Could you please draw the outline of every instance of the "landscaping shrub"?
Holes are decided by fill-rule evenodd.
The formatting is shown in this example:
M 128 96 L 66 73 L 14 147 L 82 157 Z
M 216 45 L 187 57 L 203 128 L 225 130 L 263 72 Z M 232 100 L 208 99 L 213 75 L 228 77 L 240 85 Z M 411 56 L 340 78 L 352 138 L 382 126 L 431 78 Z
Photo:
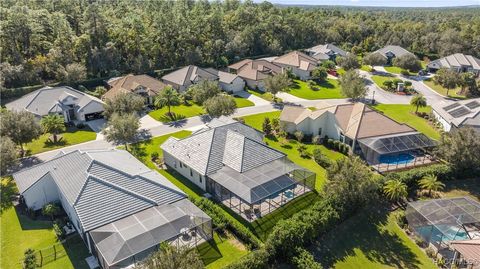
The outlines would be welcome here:
M 280 123 L 279 118 L 272 118 L 271 122 L 271 126 L 273 130 L 277 134 L 281 131 L 281 127 Z
M 310 158 L 311 156 L 310 154 L 307 150 L 307 149 L 306 145 L 302 144 L 298 146 L 297 149 L 299 153 L 299 155 L 303 158 Z
M 291 260 L 291 264 L 295 266 L 295 268 L 300 269 L 322 269 L 322 266 L 317 262 L 315 260 L 314 256 L 309 252 L 303 248 L 298 247 L 296 250 L 297 254 Z
M 312 143 L 314 144 L 318 144 L 317 145 L 321 143 L 321 137 L 319 135 L 315 135 L 312 139 Z
M 227 228 L 251 249 L 258 248 L 262 244 L 260 240 L 248 229 L 242 225 L 235 221 L 231 220 L 221 208 L 212 201 L 206 198 L 202 197 L 198 198 L 190 197 L 191 201 L 208 215 L 212 218 L 212 222 L 215 227 L 219 230 L 223 230 Z
M 399 226 L 403 229 L 405 229 L 408 225 L 407 219 L 406 218 L 405 211 L 399 211 L 395 216 L 396 221 Z
M 338 151 L 340 147 L 340 144 L 341 142 L 337 140 L 334 140 L 333 143 L 333 149 Z
M 263 133 L 267 136 L 271 135 L 272 131 L 272 128 L 270 120 L 268 117 L 265 117 L 262 125 L 262 129 Z
M 431 258 L 435 258 L 436 254 L 435 250 L 433 248 L 429 247 L 425 249 L 425 252 L 427 256 Z
M 240 259 L 235 262 L 228 265 L 228 266 L 224 267 L 224 269 L 262 269 L 267 268 L 272 257 L 271 253 L 270 253 L 264 248 L 260 248 L 262 249 L 255 250 L 244 256 Z
M 401 73 L 401 75 L 405 76 L 409 76 L 410 74 L 408 70 L 402 69 L 400 73 Z
M 322 153 L 320 149 L 319 148 L 315 148 L 313 152 L 313 155 L 315 162 L 324 168 L 328 168 L 332 164 L 330 159 Z
M 385 178 L 386 180 L 393 179 L 399 180 L 405 183 L 410 188 L 416 188 L 416 182 L 425 176 L 432 174 L 436 176 L 441 180 L 448 180 L 452 179 L 454 175 L 453 170 L 449 165 L 445 164 L 434 164 L 432 165 L 415 168 L 404 171 L 399 172 L 395 172 L 387 174 Z
M 345 144 L 343 145 L 345 145 L 344 148 L 343 154 L 346 155 L 348 155 L 350 153 L 351 147 L 349 145 Z
M 23 268 L 26 269 L 33 269 L 37 268 L 36 263 L 36 259 L 34 250 L 29 248 L 24 253 Z
M 396 78 L 394 80 L 393 78 L 393 83 L 395 86 L 396 88 L 398 85 L 398 84 L 403 82 L 403 80 Z
M 340 153 L 344 153 L 345 149 L 345 144 L 343 143 L 339 143 L 338 146 L 338 150 Z
M 297 140 L 297 141 L 302 142 L 302 141 L 304 137 L 304 136 L 303 132 L 299 131 L 296 131 L 294 134 L 294 135 Z
M 65 233 L 62 227 L 64 226 L 64 222 L 58 219 L 56 220 L 55 220 L 53 225 L 53 229 L 58 239 L 63 239 L 65 235 Z
M 151 159 L 154 160 L 158 159 L 159 157 L 159 153 L 155 151 L 151 153 Z

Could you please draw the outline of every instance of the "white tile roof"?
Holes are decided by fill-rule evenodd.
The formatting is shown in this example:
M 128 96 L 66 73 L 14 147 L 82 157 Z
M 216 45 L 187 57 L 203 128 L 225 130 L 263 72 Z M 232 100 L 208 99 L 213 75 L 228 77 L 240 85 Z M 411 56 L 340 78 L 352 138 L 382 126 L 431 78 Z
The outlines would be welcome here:
M 414 54 L 405 49 L 399 46 L 393 45 L 388 45 L 374 52 L 375 53 L 380 53 L 382 56 L 387 57 L 386 54 L 389 52 L 393 53 L 395 56 L 396 57 L 400 57 L 404 55 L 411 54 L 413 55 Z
M 457 53 L 435 60 L 428 64 L 428 67 L 432 68 L 437 65 L 441 68 L 459 68 L 463 66 L 464 67 L 470 67 L 476 70 L 480 70 L 480 59 L 476 58 L 471 55 L 466 55 L 459 53 Z

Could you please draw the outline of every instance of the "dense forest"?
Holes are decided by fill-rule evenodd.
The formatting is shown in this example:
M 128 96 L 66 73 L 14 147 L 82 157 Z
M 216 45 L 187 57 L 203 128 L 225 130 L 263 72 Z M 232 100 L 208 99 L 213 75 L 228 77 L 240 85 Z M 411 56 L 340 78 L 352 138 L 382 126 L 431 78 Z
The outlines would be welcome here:
M 0 47 L 0 72 L 1 88 L 10 88 L 56 81 L 73 81 L 77 79 L 107 77 L 129 72 L 140 73 L 153 70 L 193 64 L 208 66 L 224 66 L 240 58 L 277 54 L 290 50 L 304 48 L 324 42 L 331 42 L 358 53 L 374 50 L 386 44 L 397 44 L 409 49 L 419 56 L 433 58 L 458 52 L 480 56 L 480 8 L 424 9 L 373 9 L 329 7 L 305 8 L 276 6 L 266 2 L 259 4 L 229 0 L 220 2 L 206 1 L 163 1 L 159 0 L 147 1 L 42 0 L 37 1 L 17 0 L 5 0 L 1 2 Z

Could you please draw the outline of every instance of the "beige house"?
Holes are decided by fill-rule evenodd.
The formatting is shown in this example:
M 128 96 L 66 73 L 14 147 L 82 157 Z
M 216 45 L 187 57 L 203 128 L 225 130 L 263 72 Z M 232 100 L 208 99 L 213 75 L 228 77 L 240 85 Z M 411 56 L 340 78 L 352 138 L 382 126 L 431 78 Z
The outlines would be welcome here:
M 311 78 L 311 73 L 318 65 L 318 60 L 304 53 L 297 51 L 293 51 L 291 52 L 276 58 L 271 62 L 282 67 L 285 69 L 289 69 L 297 76 L 302 80 L 307 80 Z
M 234 73 L 243 79 L 248 87 L 252 89 L 258 89 L 264 92 L 264 85 L 263 80 L 268 77 L 274 75 L 283 73 L 283 68 L 280 66 L 273 63 L 267 59 L 258 59 L 256 60 L 246 59 L 228 66 L 230 72 Z
M 316 110 L 313 111 L 308 108 L 293 106 L 285 106 L 281 114 L 280 119 L 285 131 L 292 134 L 297 131 L 301 131 L 306 135 L 314 136 L 318 135 L 322 138 L 329 138 L 340 141 L 348 145 L 352 148 L 353 152 L 362 156 L 370 163 L 378 163 L 381 156 L 410 152 L 415 150 L 433 146 L 433 142 L 429 139 L 412 128 L 404 124 L 399 123 L 371 109 L 363 103 L 348 103 L 337 105 L 328 104 L 327 102 L 323 102 L 318 105 Z
M 145 98 L 145 104 L 152 105 L 154 101 L 154 97 L 164 89 L 167 85 L 154 78 L 147 75 L 136 75 L 130 74 L 122 77 L 113 78 L 108 81 L 107 82 L 110 88 L 102 97 L 102 100 L 112 99 L 116 97 L 117 95 L 127 93 L 134 93 L 139 95 Z
M 457 72 L 473 72 L 476 76 L 480 76 L 480 59 L 477 58 L 471 55 L 467 55 L 459 53 L 456 53 L 430 62 L 427 66 L 430 72 L 435 72 L 442 68 L 447 68 L 453 70 Z
M 178 91 L 183 92 L 187 90 L 190 86 L 204 80 L 209 80 L 214 81 L 218 80 L 218 76 L 212 73 L 205 69 L 193 65 L 189 65 L 167 74 L 162 77 L 163 82 L 170 85 Z

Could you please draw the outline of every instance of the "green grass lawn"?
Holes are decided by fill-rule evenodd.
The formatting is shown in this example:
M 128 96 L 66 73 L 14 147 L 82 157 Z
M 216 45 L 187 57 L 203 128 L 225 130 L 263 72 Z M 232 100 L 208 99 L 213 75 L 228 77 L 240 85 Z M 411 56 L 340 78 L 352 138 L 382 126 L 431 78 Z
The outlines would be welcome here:
M 22 269 L 22 262 L 24 255 L 24 251 L 29 248 L 36 250 L 44 249 L 58 243 L 56 236 L 52 229 L 52 221 L 45 221 L 33 220 L 24 215 L 18 214 L 15 208 L 10 204 L 6 204 L 5 197 L 3 192 L 11 193 L 15 192 L 15 185 L 7 179 L 2 179 L 2 202 L 1 224 L 0 228 L 1 232 L 1 268 L 18 269 Z M 56 260 L 46 264 L 43 268 L 89 268 L 84 259 L 88 256 L 88 252 L 84 244 L 79 238 L 73 238 L 68 240 L 70 244 L 66 247 L 59 245 L 59 252 L 64 250 L 68 254 Z
M 371 72 L 372 67 L 369 65 L 362 65 L 360 68 L 360 70 L 368 72 Z
M 344 68 L 340 67 L 338 69 L 337 67 L 337 71 L 336 69 L 338 75 L 340 76 L 346 73 L 346 70 Z
M 479 201 L 480 203 L 480 177 L 475 179 L 457 180 L 446 181 L 444 182 L 446 186 L 444 190 L 439 193 L 443 197 L 456 197 L 469 196 Z
M 423 83 L 435 91 L 443 96 L 447 96 L 447 89 L 443 87 L 440 85 L 435 84 L 432 79 L 426 79 L 428 80 L 424 80 Z M 464 99 L 467 97 L 459 93 L 459 92 L 461 89 L 462 88 L 458 87 L 454 89 L 449 90 L 448 97 L 451 97 L 460 99 Z
M 384 67 L 387 72 L 395 74 L 401 74 L 402 70 L 404 70 L 404 69 L 399 67 L 393 66 L 386 66 Z M 417 74 L 414 72 L 410 72 L 409 70 L 409 74 L 413 76 Z
M 239 96 L 234 96 L 237 107 L 237 108 L 241 108 L 245 107 L 254 106 L 254 103 L 247 99 Z
M 395 213 L 389 213 L 385 210 L 379 208 L 365 209 L 346 221 L 322 238 L 319 239 L 317 244 L 312 249 L 315 256 L 318 257 L 324 268 L 346 269 L 355 268 L 398 268 L 421 269 L 430 269 L 438 268 L 426 255 L 405 233 L 397 224 L 395 220 Z
M 25 149 L 29 155 L 31 155 L 56 149 L 76 144 L 82 143 L 96 139 L 96 133 L 86 126 L 81 129 L 74 127 L 67 127 L 66 132 L 61 134 L 62 138 L 59 142 L 55 143 L 49 141 L 50 134 L 43 134 L 37 139 L 25 145 Z
M 314 89 L 310 88 L 306 82 L 299 80 L 295 80 L 293 85 L 288 92 L 288 93 L 301 98 L 310 100 L 321 99 L 334 99 L 345 98 L 342 94 L 337 80 L 333 79 L 327 79 L 327 81 L 319 83 Z
M 307 159 L 300 157 L 297 148 L 300 143 L 295 140 L 289 140 L 286 145 L 282 145 L 278 140 L 266 137 L 265 140 L 268 145 L 287 154 L 289 159 L 296 164 L 316 173 L 316 188 L 320 189 L 326 179 L 326 171 L 312 159 Z M 265 117 L 273 118 L 279 116 L 281 112 L 279 111 L 273 111 L 275 112 L 270 112 L 246 116 L 243 118 L 246 124 L 251 126 L 259 130 L 262 130 L 262 124 Z M 333 160 L 339 159 L 343 156 L 342 154 L 328 149 L 321 145 L 306 144 L 307 150 L 308 152 L 312 153 L 314 148 L 320 148 L 325 155 L 329 158 Z
M 220 235 L 214 232 L 214 242 L 206 242 L 198 246 L 197 249 L 201 257 L 206 269 L 220 269 L 247 254 L 248 252 L 241 243 L 236 240 L 233 236 L 229 235 Z
M 395 77 L 393 76 L 388 76 L 372 75 L 371 78 L 376 85 L 381 88 L 384 89 L 383 83 L 386 81 L 395 79 Z
M 415 107 L 410 105 L 394 104 L 376 104 L 373 108 L 383 113 L 387 116 L 401 123 L 404 123 L 417 130 L 434 139 L 440 139 L 440 134 L 434 127 L 430 125 L 428 121 L 422 118 L 415 115 Z M 419 112 L 424 112 L 431 113 L 431 107 L 429 106 L 424 108 L 419 108 Z
M 175 114 L 175 120 L 180 120 L 186 118 L 197 116 L 204 114 L 205 114 L 205 112 L 203 108 L 193 103 L 191 103 L 187 105 L 171 106 L 171 112 Z M 162 107 L 164 108 L 154 110 L 150 112 L 149 113 L 150 116 L 156 120 L 162 122 L 170 122 L 173 120 L 168 116 L 165 114 L 169 111 L 167 107 Z
M 273 102 L 273 95 L 271 93 L 267 92 L 263 92 L 259 90 L 257 90 L 247 89 L 247 92 L 254 95 L 259 97 L 267 101 L 272 102 Z M 276 99 L 281 101 L 281 99 L 277 97 L 278 98 Z

